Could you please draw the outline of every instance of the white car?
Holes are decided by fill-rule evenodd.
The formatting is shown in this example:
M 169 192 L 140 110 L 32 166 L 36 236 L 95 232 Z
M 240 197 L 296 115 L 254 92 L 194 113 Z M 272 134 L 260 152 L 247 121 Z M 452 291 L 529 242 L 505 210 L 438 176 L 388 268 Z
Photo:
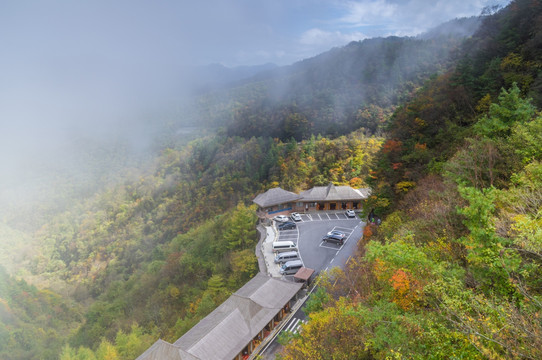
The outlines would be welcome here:
M 294 221 L 302 221 L 302 219 L 299 213 L 295 212 L 290 214 L 290 218 Z
M 350 209 L 345 212 L 345 213 L 347 217 L 352 218 L 356 216 L 355 211 L 351 209 Z
M 273 220 L 274 220 L 278 222 L 285 222 L 289 221 L 289 218 L 287 216 L 283 215 L 278 215 L 273 218 Z

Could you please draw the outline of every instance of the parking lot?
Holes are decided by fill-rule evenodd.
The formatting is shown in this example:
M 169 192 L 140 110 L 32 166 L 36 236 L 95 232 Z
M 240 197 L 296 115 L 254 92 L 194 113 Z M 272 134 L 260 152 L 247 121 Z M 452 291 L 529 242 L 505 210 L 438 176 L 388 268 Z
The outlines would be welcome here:
M 292 241 L 297 244 L 301 258 L 305 267 L 313 268 L 317 272 L 328 269 L 334 266 L 343 266 L 351 255 L 355 250 L 357 242 L 361 237 L 364 224 L 358 217 L 353 218 L 349 218 L 343 213 L 322 213 L 301 214 L 301 221 L 296 222 L 297 225 L 295 229 L 285 230 L 278 231 L 277 241 Z M 346 234 L 343 245 L 322 241 L 322 239 L 328 232 L 333 230 L 339 230 Z

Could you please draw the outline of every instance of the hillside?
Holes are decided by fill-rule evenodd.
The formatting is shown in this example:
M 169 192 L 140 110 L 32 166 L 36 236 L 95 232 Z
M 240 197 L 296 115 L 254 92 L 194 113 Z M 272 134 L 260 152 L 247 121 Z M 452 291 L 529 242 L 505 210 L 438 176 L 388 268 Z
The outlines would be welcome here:
M 371 225 L 366 227 L 359 254 L 346 271 L 335 271 L 324 278 L 320 296 L 311 303 L 310 321 L 303 326 L 301 335 L 283 341 L 289 342 L 282 354 L 281 359 L 305 359 L 310 352 L 313 359 L 338 358 L 381 359 L 398 358 L 538 359 L 542 356 L 541 287 L 542 234 L 540 190 L 542 153 L 539 145 L 542 138 L 542 118 L 539 111 L 540 51 L 542 2 L 517 0 L 504 9 L 485 19 L 480 29 L 463 45 L 455 68 L 431 81 L 410 101 L 395 112 L 388 129 L 390 136 L 377 156 L 378 164 L 370 179 L 375 193 L 367 207 L 386 215 L 381 226 Z
M 14 306 L 3 308 L 8 315 L 1 320 L 6 341 L 0 343 L 0 353 L 14 359 L 57 358 L 58 353 L 42 351 L 47 345 L 45 331 L 28 331 L 34 325 L 38 330 L 48 326 L 55 350 L 62 346 L 61 359 L 107 358 L 133 359 L 158 338 L 176 339 L 251 277 L 257 269 L 252 250 L 257 240 L 254 209 L 246 206 L 257 193 L 275 186 L 294 191 L 332 182 L 360 187 L 371 181 L 378 191 L 374 206 L 381 213 L 391 213 L 402 198 L 401 192 L 409 193 L 426 174 L 426 164 L 434 164 L 435 169 L 444 168 L 445 158 L 434 160 L 437 155 L 451 157 L 455 152 L 444 143 L 444 139 L 462 140 L 461 126 L 467 129 L 474 121 L 473 116 L 446 128 L 437 123 L 413 138 L 406 119 L 414 115 L 406 111 L 416 105 L 426 112 L 424 96 L 439 84 L 448 84 L 448 79 L 460 79 L 463 73 L 453 74 L 455 62 L 449 59 L 450 52 L 461 51 L 469 55 L 468 44 L 460 47 L 464 33 L 448 37 L 439 33 L 423 38 L 392 38 L 367 40 L 353 43 L 288 67 L 269 70 L 198 97 L 197 107 L 183 113 L 184 118 L 158 121 L 149 157 L 125 159 L 115 146 L 88 153 L 93 164 L 86 174 L 98 175 L 78 183 L 70 165 L 53 172 L 61 197 L 53 197 L 44 209 L 29 206 L 2 214 L 3 232 L 28 241 L 9 247 L 3 257 L 13 274 L 33 284 L 19 283 L 7 275 L 1 299 L 11 301 L 4 293 L 21 292 L 27 285 L 43 304 L 43 313 L 54 313 L 61 304 L 72 304 L 75 313 L 46 325 Z M 212 133 L 202 130 L 196 140 L 181 139 L 180 122 L 223 128 Z M 468 85 L 461 85 L 465 90 L 457 95 L 457 99 L 475 107 Z M 387 291 L 373 293 L 384 306 L 394 306 Z M 355 289 L 365 296 L 370 286 L 386 286 L 388 280 L 382 276 L 380 285 L 361 283 L 365 290 Z M 371 265 L 360 265 L 362 275 L 374 280 Z M 389 235 L 397 229 L 389 225 L 370 231 Z M 443 109 L 448 92 L 433 99 Z M 37 220 L 30 227 L 24 226 L 25 215 Z M 388 130 L 393 138 L 384 143 L 383 132 Z M 416 95 L 416 91 L 431 77 L 435 78 Z M 411 248 L 406 245 L 398 250 L 410 255 Z M 359 298 L 339 300 L 359 304 Z M 360 259 L 355 264 L 365 264 L 371 259 Z M 324 308 L 331 309 L 334 304 L 331 300 Z M 484 27 L 476 39 L 483 39 Z M 444 123 L 458 119 L 451 115 Z M 390 116 L 400 106 L 388 126 Z M 29 343 L 28 336 L 39 339 Z
M 286 141 L 293 137 L 297 140 L 306 139 L 313 135 L 337 136 L 343 135 L 362 127 L 372 133 L 382 132 L 386 120 L 396 106 L 410 97 L 419 86 L 432 75 L 445 71 L 450 65 L 450 55 L 467 35 L 476 29 L 479 19 L 473 18 L 451 22 L 448 28 L 452 33 L 445 32 L 445 28 L 433 31 L 419 37 L 393 37 L 369 39 L 352 43 L 291 65 L 264 71 L 250 78 L 232 83 L 229 87 L 210 92 L 199 99 L 197 108 L 192 110 L 192 116 L 199 116 L 213 126 L 226 126 L 228 135 L 248 138 L 255 136 L 270 136 Z

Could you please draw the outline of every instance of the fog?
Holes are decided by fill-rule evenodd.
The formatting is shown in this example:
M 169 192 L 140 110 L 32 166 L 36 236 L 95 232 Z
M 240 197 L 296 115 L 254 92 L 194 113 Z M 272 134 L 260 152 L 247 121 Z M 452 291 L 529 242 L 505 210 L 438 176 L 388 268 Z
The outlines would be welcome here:
M 270 63 L 285 65 L 316 55 L 331 48 L 373 36 L 412 35 L 455 17 L 479 14 L 484 6 L 509 2 L 479 0 L 475 2 L 414 0 L 408 1 L 364 0 L 309 1 L 305 0 L 273 1 L 236 1 L 214 0 L 198 2 L 125 0 L 113 1 L 3 1 L 0 8 L 0 182 L 4 194 L 11 186 L 29 184 L 46 170 L 55 171 L 56 167 L 83 165 L 78 159 L 77 144 L 84 144 L 98 149 L 119 141 L 138 151 L 145 151 L 150 143 L 154 125 L 165 122 L 176 122 L 182 129 L 184 119 L 179 109 L 197 82 L 193 77 L 194 67 L 214 63 L 234 66 Z

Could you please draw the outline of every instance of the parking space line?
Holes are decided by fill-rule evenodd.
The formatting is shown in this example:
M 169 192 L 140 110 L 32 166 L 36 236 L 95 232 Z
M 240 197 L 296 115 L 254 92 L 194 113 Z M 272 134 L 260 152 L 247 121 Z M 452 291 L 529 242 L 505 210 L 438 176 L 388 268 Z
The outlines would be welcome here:
M 294 330 L 300 321 L 300 319 L 296 318 L 294 318 L 288 325 L 288 327 L 283 331 L 285 331 L 289 332 Z
M 296 239 L 298 238 L 292 237 L 283 237 L 285 238 L 280 238 L 280 241 L 291 241 L 296 242 Z
M 336 226 L 332 229 L 336 230 L 334 229 L 340 230 L 346 232 L 352 232 L 355 230 L 353 229 L 342 227 Z
M 319 246 L 320 247 L 328 249 L 334 250 L 338 249 L 336 247 L 332 247 L 324 245 L 322 245 L 326 243 L 322 241 Z M 342 249 L 342 246 L 341 247 Z M 339 249 L 340 251 L 340 248 Z

